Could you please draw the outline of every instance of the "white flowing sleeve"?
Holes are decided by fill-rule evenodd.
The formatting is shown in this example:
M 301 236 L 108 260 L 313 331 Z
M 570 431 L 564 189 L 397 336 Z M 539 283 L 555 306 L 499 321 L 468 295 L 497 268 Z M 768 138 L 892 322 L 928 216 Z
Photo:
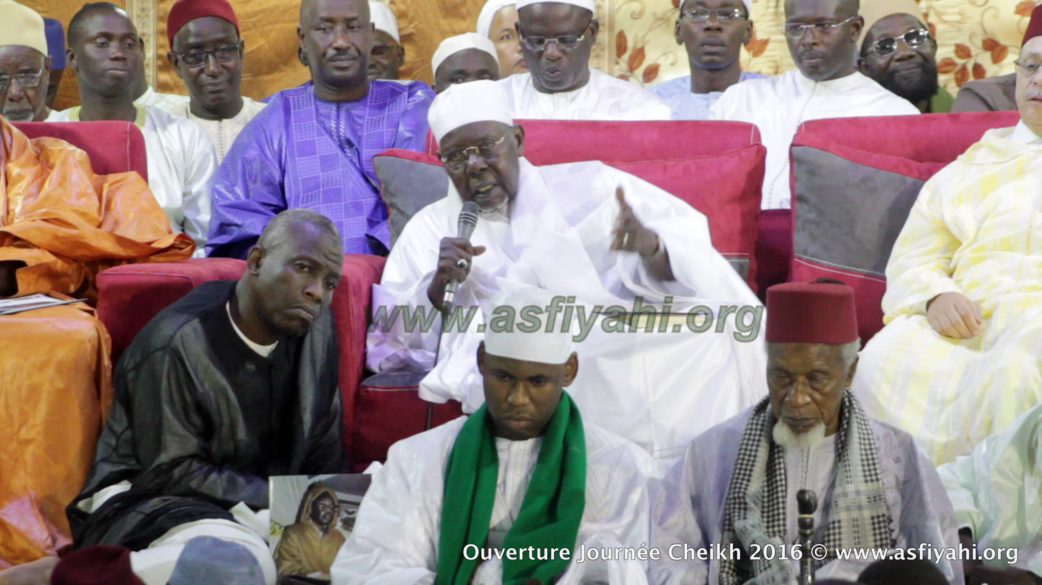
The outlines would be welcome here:
M 196 247 L 193 257 L 205 257 L 205 245 L 207 241 L 211 216 L 211 196 L 214 180 L 218 166 L 215 150 L 210 140 L 202 129 L 195 123 L 185 120 L 184 136 L 186 163 L 183 186 L 184 216 L 183 231 L 195 241 Z

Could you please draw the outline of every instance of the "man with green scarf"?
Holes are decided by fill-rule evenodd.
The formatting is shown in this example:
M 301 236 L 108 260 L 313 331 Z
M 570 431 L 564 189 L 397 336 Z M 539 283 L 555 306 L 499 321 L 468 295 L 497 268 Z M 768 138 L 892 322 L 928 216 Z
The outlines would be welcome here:
M 475 413 L 395 444 L 363 501 L 353 531 L 330 570 L 334 584 L 508 585 L 597 583 L 646 584 L 649 521 L 647 479 L 655 467 L 649 456 L 634 444 L 585 422 L 565 389 L 575 378 L 580 361 L 572 349 L 572 329 L 565 325 L 548 332 L 540 326 L 552 302 L 550 294 L 537 288 L 507 288 L 492 298 L 492 318 L 476 356 L 484 383 L 485 403 Z

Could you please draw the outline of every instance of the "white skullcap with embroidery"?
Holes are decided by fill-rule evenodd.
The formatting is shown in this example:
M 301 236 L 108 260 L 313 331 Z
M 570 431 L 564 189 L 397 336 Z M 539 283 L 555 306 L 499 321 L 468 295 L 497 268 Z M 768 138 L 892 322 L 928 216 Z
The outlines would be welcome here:
M 396 42 L 400 43 L 400 39 L 397 21 L 395 16 L 388 5 L 379 0 L 369 0 L 370 19 L 376 30 L 384 32 L 392 37 Z
M 444 61 L 453 55 L 461 51 L 469 49 L 476 49 L 491 55 L 499 66 L 499 62 L 497 52 L 495 46 L 491 40 L 478 34 L 469 32 L 447 38 L 440 43 L 432 58 L 432 72 L 436 77 L 438 69 Z
M 471 82 L 452 85 L 436 96 L 428 111 L 429 127 L 439 145 L 445 135 L 454 130 L 471 123 L 490 121 L 498 122 L 511 126 L 515 125 L 506 92 L 498 82 L 487 80 L 480 80 Z
M 545 3 L 560 3 L 573 5 L 594 12 L 595 8 L 594 0 L 517 0 L 517 8 L 519 11 L 523 8 L 530 5 Z
M 495 16 L 502 8 L 515 5 L 516 0 L 488 0 L 480 11 L 476 24 L 476 33 L 489 39 L 490 35 L 492 22 Z M 512 29 L 514 23 L 510 23 Z
M 555 297 L 549 292 L 535 287 L 515 285 L 502 290 L 492 297 L 485 332 L 485 352 L 491 355 L 524 361 L 548 364 L 561 364 L 566 363 L 573 352 L 573 336 L 575 332 L 575 320 L 565 321 L 563 311 L 554 312 L 554 323 L 549 322 L 549 311 Z M 564 308 L 566 296 L 559 295 L 558 308 Z

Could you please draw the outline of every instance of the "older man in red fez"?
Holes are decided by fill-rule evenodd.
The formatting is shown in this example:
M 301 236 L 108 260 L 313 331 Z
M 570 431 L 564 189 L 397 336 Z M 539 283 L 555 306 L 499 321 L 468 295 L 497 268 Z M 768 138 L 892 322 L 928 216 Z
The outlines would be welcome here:
M 196 121 L 209 135 L 221 162 L 242 128 L 266 105 L 241 95 L 240 86 L 242 77 L 244 41 L 240 37 L 237 18 L 228 0 L 178 0 L 172 7 L 167 20 L 167 33 L 171 49 L 166 56 L 188 90 L 191 101 L 171 108 L 170 113 Z
M 801 553 L 792 553 L 798 542 L 796 493 L 804 489 L 815 492 L 818 504 L 814 515 L 814 567 L 818 578 L 854 579 L 874 558 L 863 561 L 838 560 L 837 556 L 850 549 L 898 552 L 907 549 L 942 552 L 958 543 L 952 508 L 935 471 L 908 434 L 868 418 L 849 388 L 855 373 L 859 344 L 853 289 L 837 281 L 823 280 L 771 286 L 767 293 L 767 381 L 770 394 L 752 408 L 706 431 L 691 443 L 683 460 L 672 470 L 654 504 L 655 545 L 666 550 L 673 543 L 685 543 L 694 548 L 718 545 L 730 553 L 699 561 L 663 562 L 653 567 L 653 582 L 700 583 L 729 584 L 756 583 L 796 584 Z M 953 585 L 964 582 L 960 563 L 931 557 Z

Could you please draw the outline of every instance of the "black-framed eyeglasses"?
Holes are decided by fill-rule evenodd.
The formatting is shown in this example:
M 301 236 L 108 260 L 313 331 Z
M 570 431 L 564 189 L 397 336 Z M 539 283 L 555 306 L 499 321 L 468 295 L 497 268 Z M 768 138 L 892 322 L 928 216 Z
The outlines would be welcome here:
M 688 10 L 680 12 L 680 18 L 689 21 L 699 23 L 709 21 L 712 15 L 716 15 L 716 20 L 721 23 L 728 23 L 746 17 L 744 11 L 738 8 L 721 8 L 715 9 L 699 8 Z
M 509 131 L 497 140 L 486 138 L 478 145 L 453 150 L 439 157 L 446 169 L 452 172 L 459 172 L 465 169 L 472 155 L 476 155 L 488 162 L 494 161 L 498 156 L 501 146 L 510 134 Z
M 1018 73 L 1030 78 L 1036 75 L 1042 67 L 1042 63 L 1035 61 L 1027 61 L 1015 60 L 1014 63 Z
M 240 51 L 240 45 L 222 45 L 212 50 L 206 51 L 199 49 L 193 49 L 184 53 L 174 53 L 182 59 L 186 66 L 193 67 L 198 67 L 203 65 L 209 56 L 213 56 L 218 63 L 233 63 L 238 59 Z
M 867 50 L 868 53 L 874 53 L 881 57 L 887 56 L 893 53 L 897 50 L 898 41 L 903 40 L 906 45 L 910 48 L 921 46 L 931 38 L 928 29 L 918 29 L 907 32 L 900 36 L 881 39 L 872 43 L 872 44 Z
M 523 32 L 519 32 L 521 44 L 529 51 L 540 52 L 545 51 L 549 43 L 554 43 L 561 50 L 573 50 L 578 47 L 579 43 L 585 39 L 585 34 L 589 28 L 589 23 L 583 30 L 581 35 L 563 35 L 556 37 L 545 37 L 525 35 Z
M 9 76 L 5 74 L 0 74 L 0 91 L 5 91 L 10 87 L 12 78 L 16 80 L 21 88 L 35 88 L 39 86 L 43 77 L 44 69 L 42 67 L 37 73 L 20 73 L 13 76 Z
M 786 23 L 781 27 L 787 37 L 795 40 L 803 38 L 808 31 L 812 32 L 815 36 L 824 36 L 830 33 L 836 28 L 855 20 L 858 16 L 856 15 L 839 22 L 823 22 L 807 24 L 793 23 Z

